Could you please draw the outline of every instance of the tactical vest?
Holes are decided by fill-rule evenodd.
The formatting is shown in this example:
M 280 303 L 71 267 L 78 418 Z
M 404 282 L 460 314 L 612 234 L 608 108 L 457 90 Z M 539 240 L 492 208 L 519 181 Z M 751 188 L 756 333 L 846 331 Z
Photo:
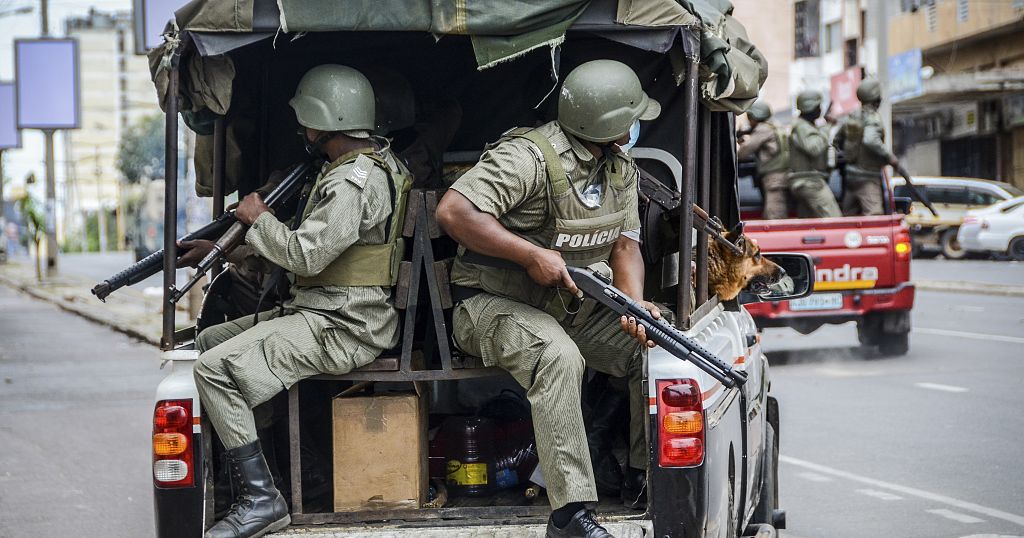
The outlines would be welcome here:
M 791 140 L 789 143 L 790 147 L 789 172 L 788 180 L 791 184 L 793 180 L 808 178 L 816 178 L 827 179 L 828 171 L 828 145 L 817 155 L 811 155 L 803 151 Z M 801 118 L 797 118 L 790 134 L 791 139 L 795 139 L 804 136 L 808 129 L 819 130 L 816 126 Z
M 410 174 L 398 160 L 394 159 L 396 166 L 392 169 L 384 154 L 368 149 L 351 152 L 324 168 L 313 187 L 314 191 L 320 181 L 334 169 L 353 162 L 357 163 L 355 170 L 362 170 L 369 175 L 371 166 L 378 166 L 387 174 L 392 201 L 392 211 L 385 228 L 386 244 L 351 245 L 317 275 L 310 277 L 296 276 L 295 284 L 304 287 L 321 286 L 374 286 L 389 287 L 397 284 L 398 268 L 404 254 L 404 240 L 401 236 L 408 192 L 412 185 Z M 307 204 L 303 214 L 303 219 L 312 211 L 312 204 Z
M 615 243 L 620 236 L 630 208 L 626 207 L 627 189 L 624 178 L 624 168 L 630 164 L 626 157 L 616 154 L 604 163 L 598 173 L 604 174 L 603 200 L 599 207 L 589 208 L 580 201 L 562 164 L 558 153 L 547 137 L 536 129 L 518 128 L 506 133 L 496 144 L 519 137 L 527 140 L 539 150 L 544 163 L 548 182 L 547 196 L 549 214 L 544 224 L 533 230 L 514 233 L 536 245 L 559 251 L 568 266 L 584 267 L 608 260 Z M 546 311 L 561 322 L 571 314 L 580 323 L 594 306 L 587 301 L 582 304 L 568 291 L 542 287 L 534 282 L 523 268 L 504 260 L 483 256 L 460 248 L 459 261 L 453 268 L 453 280 L 458 278 L 462 272 L 471 273 L 480 284 L 480 288 L 489 293 L 513 299 Z
M 790 160 L 789 139 L 786 133 L 779 127 L 773 123 L 766 123 L 773 131 L 778 149 L 777 154 L 763 163 L 759 163 L 757 169 L 760 176 L 787 170 L 790 164 Z
M 844 154 L 849 174 L 852 170 L 853 175 L 865 175 L 871 179 L 877 179 L 882 168 L 888 164 L 888 157 L 866 149 L 863 143 L 864 134 L 868 126 L 876 126 L 882 134 L 883 142 L 885 133 L 882 129 L 880 116 L 877 111 L 871 108 L 862 108 L 849 115 L 844 125 Z

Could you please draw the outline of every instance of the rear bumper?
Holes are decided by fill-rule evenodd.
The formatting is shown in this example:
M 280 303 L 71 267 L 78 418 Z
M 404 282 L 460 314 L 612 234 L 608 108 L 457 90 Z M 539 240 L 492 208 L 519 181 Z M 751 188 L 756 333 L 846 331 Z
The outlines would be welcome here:
M 906 282 L 892 288 L 879 288 L 859 290 L 847 290 L 836 292 L 817 292 L 821 293 L 841 293 L 843 297 L 843 305 L 841 309 L 810 311 L 794 311 L 789 309 L 789 301 L 768 302 L 747 304 L 745 307 L 759 327 L 786 327 L 796 323 L 812 322 L 818 324 L 836 324 L 859 320 L 868 312 L 893 311 L 909 311 L 913 307 L 915 288 L 912 283 Z

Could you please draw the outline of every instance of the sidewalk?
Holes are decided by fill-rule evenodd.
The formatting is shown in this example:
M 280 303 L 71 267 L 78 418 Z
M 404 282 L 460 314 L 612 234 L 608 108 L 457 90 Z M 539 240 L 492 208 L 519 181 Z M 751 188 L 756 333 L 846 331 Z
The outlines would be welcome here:
M 97 283 L 86 276 L 63 274 L 38 282 L 34 267 L 22 261 L 11 261 L 0 265 L 0 284 L 11 287 L 38 299 L 50 302 L 63 309 L 158 347 L 161 333 L 161 322 L 160 297 L 145 294 L 142 290 L 129 287 L 123 288 L 110 295 L 105 303 L 93 297 L 89 290 Z M 176 315 L 179 328 L 187 323 L 187 313 L 179 310 Z
M 1019 297 L 1024 297 L 1024 263 L 1013 261 L 979 260 L 947 260 L 943 259 L 929 260 L 914 259 L 911 265 L 911 278 L 919 290 L 954 292 Z

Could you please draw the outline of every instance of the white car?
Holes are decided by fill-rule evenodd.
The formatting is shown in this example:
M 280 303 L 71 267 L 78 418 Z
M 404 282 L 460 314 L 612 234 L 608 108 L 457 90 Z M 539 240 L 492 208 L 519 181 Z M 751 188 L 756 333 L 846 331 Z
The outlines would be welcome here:
M 978 251 L 1004 254 L 1015 260 L 1024 260 L 1024 196 L 1020 196 L 980 209 L 968 211 L 958 232 L 958 241 L 963 248 L 969 251 Z

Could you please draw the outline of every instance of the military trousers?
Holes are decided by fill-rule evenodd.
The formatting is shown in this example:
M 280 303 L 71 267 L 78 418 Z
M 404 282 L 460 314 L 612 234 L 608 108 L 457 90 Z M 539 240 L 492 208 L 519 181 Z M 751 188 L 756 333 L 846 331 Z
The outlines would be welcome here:
M 577 326 L 565 328 L 549 314 L 520 302 L 486 293 L 481 293 L 459 303 L 454 312 L 453 331 L 456 344 L 465 352 L 481 357 L 486 365 L 499 367 L 509 372 L 526 391 L 531 406 L 539 459 L 551 506 L 554 510 L 572 502 L 593 502 L 598 500 L 582 414 L 581 390 L 585 367 L 628 379 L 630 402 L 630 467 L 647 468 L 646 440 L 644 430 L 647 398 L 642 389 L 642 357 L 640 344 L 622 331 L 618 315 L 606 310 L 598 310 Z
M 813 176 L 808 177 L 789 177 L 789 189 L 796 201 L 798 217 L 803 218 L 813 218 L 838 217 L 842 215 L 837 201 L 824 178 Z
M 859 215 L 880 215 L 884 213 L 881 179 L 880 175 L 873 178 L 857 178 L 852 180 L 848 179 L 845 186 L 842 204 L 843 214 L 848 216 Z
M 259 323 L 254 325 L 253 315 L 204 329 L 197 337 L 196 344 L 200 354 L 193 371 L 203 410 L 227 449 L 239 447 L 257 439 L 256 425 L 252 409 L 303 379 L 323 373 L 342 374 L 371 362 L 382 350 L 368 348 L 353 336 L 340 335 L 330 318 L 307 311 L 286 311 L 283 316 L 276 309 L 259 313 Z M 325 350 L 323 340 L 325 329 L 331 330 L 334 341 L 330 355 Z
M 789 210 L 788 205 L 788 191 L 785 173 L 779 172 L 766 174 L 761 181 L 763 196 L 763 201 L 762 218 L 767 220 L 787 218 Z

